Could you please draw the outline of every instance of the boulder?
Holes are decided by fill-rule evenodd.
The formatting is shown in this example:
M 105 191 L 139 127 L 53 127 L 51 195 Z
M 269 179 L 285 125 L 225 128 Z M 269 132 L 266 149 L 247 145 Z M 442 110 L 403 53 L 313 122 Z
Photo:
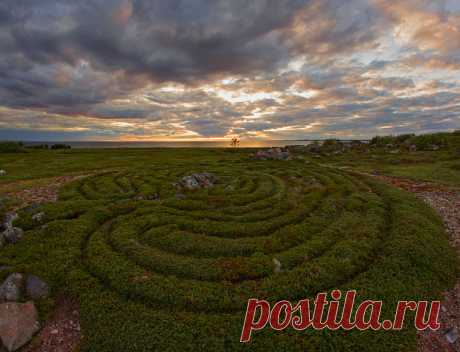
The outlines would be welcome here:
M 42 280 L 38 277 L 33 275 L 28 275 L 26 281 L 25 285 L 26 291 L 27 296 L 33 300 L 39 300 L 39 299 L 47 297 L 49 294 L 49 288 L 47 284 Z
M 15 213 L 8 213 L 5 217 L 5 221 L 1 224 L 1 228 L 2 234 L 1 232 L 0 236 L 3 239 L 0 239 L 0 243 L 4 244 L 7 243 L 16 243 L 22 238 L 23 234 L 23 230 L 17 227 L 13 227 L 13 223 L 18 217 L 19 216 Z
M 33 302 L 21 303 L 14 303 L 10 302 L 8 303 L 0 304 L 0 338 L 7 351 L 11 352 L 17 350 L 29 342 L 33 336 L 39 329 L 38 314 Z
M 41 222 L 43 219 L 45 215 L 45 213 L 43 212 L 39 212 L 37 213 L 32 216 L 32 220 L 36 221 L 37 222 Z
M 271 149 L 257 151 L 253 156 L 254 159 L 259 160 L 289 160 L 291 159 L 291 155 L 288 149 L 284 148 L 269 148 Z
M 195 174 L 184 176 L 177 185 L 180 188 L 188 190 L 193 190 L 203 188 L 208 188 L 214 186 L 215 178 L 213 174 L 207 173 L 195 173 Z
M 0 176 L 2 176 L 6 175 L 6 171 L 2 169 L 0 171 Z
M 183 177 L 180 183 L 183 188 L 188 189 L 196 189 L 200 187 L 200 186 L 197 180 L 192 176 L 187 176 Z
M 7 228 L 3 233 L 3 237 L 7 243 L 14 244 L 18 242 L 23 236 L 23 230 L 17 227 L 10 227 L 12 228 Z
M 18 214 L 16 213 L 7 213 L 4 221 L 3 226 L 7 227 L 11 227 L 13 226 L 12 223 L 18 218 Z
M 22 274 L 18 273 L 12 273 L 5 280 L 0 287 L 0 302 L 5 301 L 12 301 L 16 302 L 16 301 L 20 300 L 23 286 L 24 284 L 24 278 Z

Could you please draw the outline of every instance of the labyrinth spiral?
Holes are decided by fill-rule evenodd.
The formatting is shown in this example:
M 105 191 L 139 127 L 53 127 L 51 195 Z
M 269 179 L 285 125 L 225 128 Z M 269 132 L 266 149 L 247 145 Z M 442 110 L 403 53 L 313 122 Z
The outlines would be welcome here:
M 50 257 L 46 271 L 81 298 L 89 320 L 98 321 L 98 332 L 88 334 L 88 343 L 103 350 L 111 345 L 102 339 L 121 320 L 156 337 L 154 350 L 232 350 L 243 349 L 238 340 L 248 298 L 298 301 L 335 288 L 352 289 L 375 299 L 382 297 L 395 301 L 398 294 L 413 296 L 429 292 L 431 278 L 421 273 L 421 269 L 439 273 L 439 266 L 423 261 L 420 256 L 446 251 L 444 244 L 423 246 L 443 234 L 436 216 L 414 199 L 362 176 L 324 167 L 302 163 L 255 162 L 251 164 L 236 163 L 230 167 L 218 163 L 192 168 L 188 165 L 160 166 L 128 171 L 114 171 L 90 176 L 69 184 L 61 192 L 59 201 L 47 209 L 45 223 L 38 227 L 31 222 L 29 228 L 37 237 L 60 230 L 62 240 L 48 239 L 54 248 L 64 247 L 70 254 L 44 246 L 42 254 Z M 347 349 L 346 344 L 335 339 L 344 332 L 332 335 L 309 331 L 301 333 L 263 331 L 256 335 L 249 349 L 305 350 L 329 350 L 325 347 L 335 343 L 337 351 Z M 195 171 L 206 171 L 216 176 L 214 187 L 192 191 L 179 190 L 174 183 Z M 122 324 L 117 329 L 131 331 L 132 341 L 117 341 L 127 350 L 152 350 L 139 343 L 146 338 Z M 103 317 L 92 312 L 96 304 L 108 305 Z M 379 350 L 379 339 L 372 338 L 372 351 Z M 359 337 L 347 337 L 352 345 L 361 341 Z M 326 345 L 317 343 L 322 339 L 329 341 Z M 53 262 L 60 269 L 49 269 Z M 413 270 L 411 276 L 403 270 Z

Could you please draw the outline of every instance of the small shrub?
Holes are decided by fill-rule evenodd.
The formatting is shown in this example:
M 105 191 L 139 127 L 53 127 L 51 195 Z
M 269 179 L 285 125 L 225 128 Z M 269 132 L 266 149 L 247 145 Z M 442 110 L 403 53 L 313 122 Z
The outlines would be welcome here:
M 3 142 L 0 142 L 0 153 L 13 153 L 24 152 L 24 148 L 22 142 L 18 142 L 7 141 Z
M 62 149 L 71 149 L 71 146 L 66 144 L 53 144 L 51 147 L 51 149 L 55 150 Z

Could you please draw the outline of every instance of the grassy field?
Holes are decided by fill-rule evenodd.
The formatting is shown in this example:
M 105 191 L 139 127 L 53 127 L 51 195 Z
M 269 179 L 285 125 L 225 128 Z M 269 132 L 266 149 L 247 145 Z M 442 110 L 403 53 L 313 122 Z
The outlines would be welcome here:
M 345 166 L 361 171 L 373 171 L 434 181 L 454 186 L 460 186 L 460 170 L 454 149 L 395 154 L 379 151 L 369 153 L 357 150 L 339 155 L 307 156 L 289 161 L 255 161 L 250 159 L 248 150 L 165 149 L 105 150 L 41 150 L 0 154 L 0 168 L 8 171 L 0 180 L 0 189 L 5 193 L 15 188 L 20 180 L 22 187 L 32 187 L 47 178 L 62 175 L 91 175 L 62 187 L 58 202 L 44 205 L 37 209 L 20 211 L 17 225 L 26 230 L 25 238 L 18 244 L 1 248 L 0 265 L 12 266 L 11 270 L 36 274 L 51 284 L 54 295 L 64 292 L 79 300 L 84 335 L 80 351 L 242 351 L 415 351 L 416 332 L 409 324 L 402 332 L 293 331 L 275 332 L 268 329 L 255 334 L 250 345 L 241 345 L 239 341 L 247 300 L 254 297 L 271 301 L 311 298 L 321 291 L 356 289 L 361 299 L 384 300 L 384 318 L 392 318 L 396 302 L 401 299 L 430 300 L 440 298 L 440 292 L 454 284 L 458 266 L 440 220 L 431 209 L 411 195 L 362 175 L 330 166 Z M 214 188 L 179 193 L 172 183 L 193 172 L 211 172 L 218 178 Z M 38 302 L 43 317 L 52 310 L 53 300 Z M 46 214 L 40 222 L 31 219 L 40 210 Z M 282 262 L 282 272 L 276 272 L 273 258 Z M 5 278 L 9 271 L 2 271 L 0 279 Z

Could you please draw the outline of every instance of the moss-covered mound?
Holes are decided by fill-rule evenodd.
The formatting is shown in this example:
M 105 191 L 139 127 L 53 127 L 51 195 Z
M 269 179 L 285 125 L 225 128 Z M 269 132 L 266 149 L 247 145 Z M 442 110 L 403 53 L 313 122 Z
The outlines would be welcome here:
M 2 249 L 0 264 L 12 265 L 16 270 L 33 273 L 47 280 L 57 292 L 64 290 L 80 300 L 84 338 L 81 351 L 231 351 L 235 350 L 274 351 L 415 351 L 415 332 L 409 320 L 403 332 L 293 331 L 275 332 L 268 329 L 254 334 L 250 344 L 241 345 L 239 339 L 248 297 L 273 301 L 285 299 L 293 301 L 313 297 L 320 291 L 356 289 L 361 299 L 384 300 L 384 317 L 392 318 L 396 301 L 401 299 L 430 300 L 438 297 L 440 291 L 448 286 L 455 275 L 456 263 L 440 221 L 429 208 L 411 196 L 368 179 L 298 161 L 282 162 L 215 162 L 195 167 L 185 164 L 157 165 L 136 170 L 104 173 L 74 182 L 63 189 L 58 202 L 40 208 L 46 214 L 39 222 L 32 220 L 32 214 L 23 212 L 19 225 L 27 231 L 22 243 Z M 178 190 L 173 184 L 186 175 L 202 171 L 210 172 L 218 178 L 214 187 L 195 191 Z

